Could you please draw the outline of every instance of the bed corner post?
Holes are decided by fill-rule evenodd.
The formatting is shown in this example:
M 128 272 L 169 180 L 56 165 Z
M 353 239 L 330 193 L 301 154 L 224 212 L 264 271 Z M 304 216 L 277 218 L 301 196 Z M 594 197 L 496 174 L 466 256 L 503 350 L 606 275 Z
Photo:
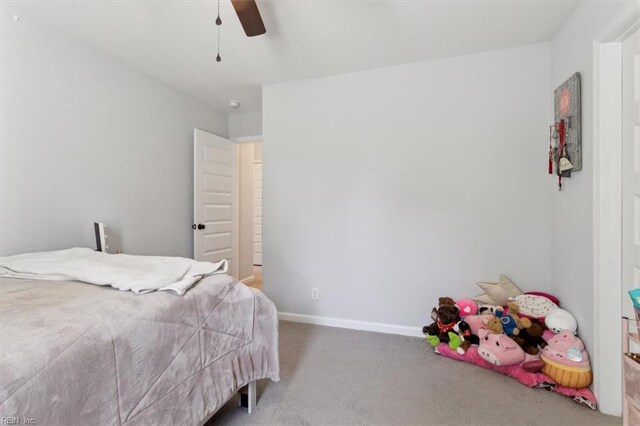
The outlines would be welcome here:
M 256 393 L 257 388 L 256 385 L 256 381 L 254 380 L 248 384 L 248 408 L 247 410 L 249 414 L 253 414 L 252 413 L 255 409 L 257 402 L 257 397 Z
M 241 406 L 246 407 L 248 414 L 252 414 L 255 409 L 257 402 L 257 395 L 256 380 L 250 382 L 243 388 L 239 391 L 240 395 L 239 401 Z

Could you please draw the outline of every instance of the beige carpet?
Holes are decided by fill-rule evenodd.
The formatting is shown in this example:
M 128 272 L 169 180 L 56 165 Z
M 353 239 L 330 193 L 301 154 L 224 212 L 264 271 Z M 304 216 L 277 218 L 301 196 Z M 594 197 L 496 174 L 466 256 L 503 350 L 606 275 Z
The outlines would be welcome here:
M 244 409 L 238 408 L 235 398 L 219 411 L 207 425 L 238 424 L 289 425 L 486 425 L 618 425 L 622 422 L 617 417 L 606 416 L 575 403 L 566 397 L 540 389 L 530 389 L 512 379 L 484 369 L 438 356 L 421 339 L 284 322 L 280 322 L 281 382 L 261 381 L 258 386 L 258 405 L 255 413 L 249 416 Z

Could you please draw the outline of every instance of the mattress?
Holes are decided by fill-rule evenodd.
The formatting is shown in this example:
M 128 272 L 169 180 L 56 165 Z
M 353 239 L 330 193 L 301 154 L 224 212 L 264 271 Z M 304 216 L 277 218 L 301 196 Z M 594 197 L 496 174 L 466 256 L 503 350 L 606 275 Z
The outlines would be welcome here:
M 35 424 L 66 425 L 94 424 L 107 425 L 195 425 L 204 422 L 241 387 L 257 379 L 279 380 L 277 312 L 273 303 L 259 291 L 245 286 L 227 275 L 217 275 L 202 279 L 183 296 L 161 292 L 139 295 L 110 288 L 69 281 L 41 281 L 0 279 L 0 417 L 11 417 Z

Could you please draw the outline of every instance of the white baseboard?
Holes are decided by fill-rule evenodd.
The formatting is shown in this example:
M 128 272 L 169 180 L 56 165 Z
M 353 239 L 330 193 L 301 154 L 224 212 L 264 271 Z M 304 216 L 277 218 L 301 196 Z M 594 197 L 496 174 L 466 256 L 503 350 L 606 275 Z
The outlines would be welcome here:
M 326 326 L 364 331 L 368 331 L 391 334 L 415 337 L 424 337 L 421 328 L 395 325 L 380 323 L 326 317 L 280 312 L 279 311 L 278 316 L 280 320 L 302 323 Z
M 250 283 L 254 280 L 255 280 L 255 275 L 251 275 L 251 276 L 245 278 L 239 281 L 245 284 L 249 284 Z

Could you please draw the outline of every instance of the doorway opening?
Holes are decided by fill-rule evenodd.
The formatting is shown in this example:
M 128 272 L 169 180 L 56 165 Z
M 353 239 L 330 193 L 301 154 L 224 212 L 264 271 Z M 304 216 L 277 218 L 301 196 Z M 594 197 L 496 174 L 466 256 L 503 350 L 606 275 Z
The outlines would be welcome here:
M 259 289 L 263 288 L 262 267 L 262 140 L 260 136 L 232 140 L 198 129 L 194 129 L 194 221 L 192 225 L 194 236 L 194 260 L 215 262 L 225 259 L 229 261 L 229 274 L 245 284 Z
M 263 290 L 262 264 L 262 143 L 260 139 L 239 142 L 239 239 L 240 279 L 244 284 Z

